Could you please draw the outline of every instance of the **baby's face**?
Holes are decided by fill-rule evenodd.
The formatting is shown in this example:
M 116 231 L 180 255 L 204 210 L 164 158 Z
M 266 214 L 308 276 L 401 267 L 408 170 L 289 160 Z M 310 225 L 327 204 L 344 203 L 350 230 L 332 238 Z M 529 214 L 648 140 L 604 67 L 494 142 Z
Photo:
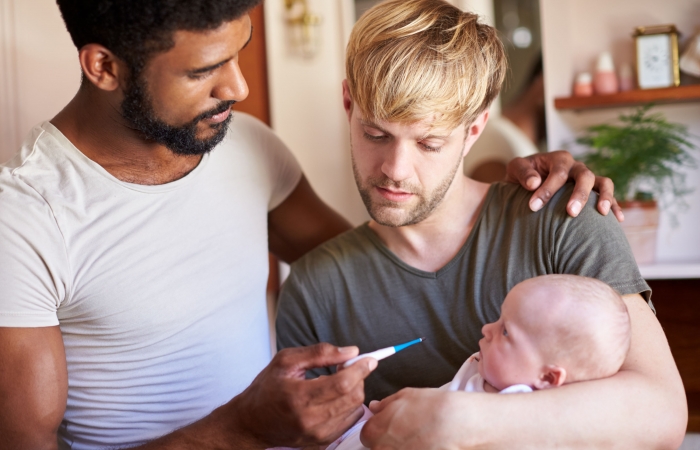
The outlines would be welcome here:
M 538 349 L 538 343 L 531 330 L 533 320 L 542 320 L 546 314 L 540 315 L 524 306 L 529 295 L 545 295 L 538 290 L 518 285 L 509 292 L 501 308 L 501 315 L 498 321 L 484 325 L 482 329 L 483 338 L 479 342 L 481 356 L 478 365 L 479 372 L 486 381 L 499 390 L 515 384 L 524 384 L 532 387 L 537 380 L 544 363 L 543 359 Z

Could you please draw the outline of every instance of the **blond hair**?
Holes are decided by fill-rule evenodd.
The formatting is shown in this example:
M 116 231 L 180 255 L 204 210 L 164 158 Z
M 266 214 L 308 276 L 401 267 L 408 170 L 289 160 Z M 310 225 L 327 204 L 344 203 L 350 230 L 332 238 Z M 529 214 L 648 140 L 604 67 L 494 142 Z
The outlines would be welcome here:
M 477 14 L 464 12 L 442 0 L 388 0 L 377 5 L 366 12 L 353 28 L 347 49 L 346 74 L 350 95 L 367 119 L 407 123 L 431 120 L 433 126 L 453 129 L 462 124 L 469 125 L 487 108 L 499 93 L 506 71 L 506 58 L 503 46 L 494 28 L 478 22 Z

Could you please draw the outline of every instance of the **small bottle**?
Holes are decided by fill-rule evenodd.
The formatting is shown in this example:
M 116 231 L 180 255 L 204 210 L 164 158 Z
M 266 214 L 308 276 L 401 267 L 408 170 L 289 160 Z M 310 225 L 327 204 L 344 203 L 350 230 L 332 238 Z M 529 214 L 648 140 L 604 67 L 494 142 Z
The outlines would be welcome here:
M 576 78 L 574 85 L 573 95 L 576 97 L 585 97 L 592 96 L 593 94 L 592 76 L 588 72 L 584 72 L 579 74 Z
M 607 51 L 601 53 L 598 59 L 594 80 L 594 89 L 596 94 L 601 95 L 606 95 L 613 94 L 618 92 L 618 81 L 615 73 L 613 61 L 611 54 Z
M 619 88 L 620 92 L 630 91 L 634 89 L 634 79 L 632 67 L 629 63 L 625 63 L 620 66 L 619 75 Z

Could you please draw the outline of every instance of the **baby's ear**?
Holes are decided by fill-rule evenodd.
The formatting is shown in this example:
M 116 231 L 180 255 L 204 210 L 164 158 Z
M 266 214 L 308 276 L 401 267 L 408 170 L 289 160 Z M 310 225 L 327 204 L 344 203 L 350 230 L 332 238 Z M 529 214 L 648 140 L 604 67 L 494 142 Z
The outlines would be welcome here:
M 566 379 L 566 371 L 563 367 L 552 365 L 547 365 L 542 370 L 534 386 L 538 390 L 562 386 Z

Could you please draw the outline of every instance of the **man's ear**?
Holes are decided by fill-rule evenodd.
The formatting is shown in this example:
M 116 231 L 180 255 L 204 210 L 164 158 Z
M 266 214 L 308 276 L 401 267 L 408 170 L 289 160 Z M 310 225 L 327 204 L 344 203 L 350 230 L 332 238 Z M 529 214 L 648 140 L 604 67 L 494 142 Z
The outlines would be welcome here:
M 548 365 L 543 368 L 533 387 L 539 390 L 562 386 L 566 379 L 566 371 L 563 367 L 552 365 Z
M 112 52 L 102 45 L 96 44 L 87 44 L 80 49 L 79 54 L 80 63 L 85 77 L 94 85 L 98 88 L 105 91 L 113 91 L 119 88 L 120 84 L 120 76 L 124 75 L 125 66 Z
M 462 156 L 465 157 L 471 148 L 474 143 L 479 137 L 482 133 L 488 121 L 490 113 L 488 109 L 481 113 L 474 121 L 474 122 L 467 127 L 467 136 Z
M 349 89 L 348 84 L 346 79 L 342 81 L 343 97 L 343 105 L 349 121 L 352 115 L 353 105 L 353 101 Z

